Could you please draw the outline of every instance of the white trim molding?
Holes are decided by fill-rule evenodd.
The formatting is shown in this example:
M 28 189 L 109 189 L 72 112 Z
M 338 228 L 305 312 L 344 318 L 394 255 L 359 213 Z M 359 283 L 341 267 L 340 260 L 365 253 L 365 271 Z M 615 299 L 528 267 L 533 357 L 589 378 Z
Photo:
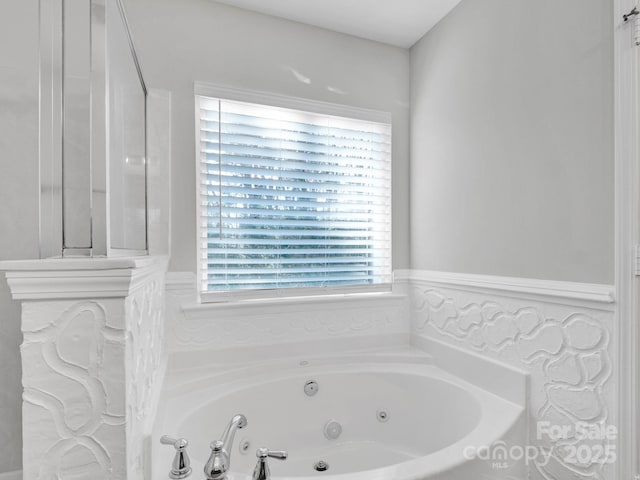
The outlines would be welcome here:
M 166 278 L 166 291 L 177 294 L 194 292 L 196 288 L 196 276 L 191 272 L 168 272 Z
M 616 478 L 623 480 L 640 478 L 640 353 L 638 349 L 640 342 L 640 331 L 638 324 L 639 279 L 635 274 L 637 262 L 636 245 L 640 243 L 639 231 L 640 225 L 640 186 L 639 182 L 640 126 L 639 110 L 640 104 L 638 67 L 640 50 L 635 43 L 634 21 L 624 22 L 622 17 L 637 7 L 637 0 L 613 0 L 614 41 L 614 114 L 615 136 L 615 256 L 617 304 L 615 323 L 619 325 L 616 351 L 620 368 L 617 373 L 618 391 L 618 410 L 619 446 Z
M 382 293 L 364 293 L 325 295 L 317 295 L 277 298 L 254 299 L 220 303 L 187 303 L 182 305 L 182 310 L 187 320 L 206 319 L 215 316 L 226 316 L 240 311 L 244 315 L 272 315 L 314 312 L 327 308 L 327 304 L 332 305 L 328 308 L 344 309 L 349 308 L 366 309 L 376 306 L 384 307 L 392 303 L 400 307 L 407 299 L 406 295 L 401 295 L 388 292 Z
M 384 123 L 392 123 L 392 113 L 387 112 L 303 98 L 262 91 L 238 88 L 230 86 L 213 84 L 204 82 L 194 82 L 194 95 L 206 96 L 244 102 L 301 110 L 306 110 L 329 115 L 349 117 L 371 122 Z
M 14 300 L 22 300 L 80 298 L 116 298 L 126 296 L 144 284 L 145 280 L 149 277 L 166 270 L 168 259 L 164 256 L 147 256 L 143 257 L 121 258 L 67 258 L 7 261 L 0 262 L 0 271 L 4 270 Z
M 546 301 L 566 303 L 566 302 L 591 303 L 601 304 L 601 308 L 613 311 L 615 299 L 615 286 L 608 285 L 592 284 L 497 276 L 446 272 L 415 270 L 399 270 L 394 273 L 394 282 L 403 284 L 407 282 L 438 285 L 467 290 L 472 290 L 494 294 L 498 293 L 510 295 L 524 296 Z

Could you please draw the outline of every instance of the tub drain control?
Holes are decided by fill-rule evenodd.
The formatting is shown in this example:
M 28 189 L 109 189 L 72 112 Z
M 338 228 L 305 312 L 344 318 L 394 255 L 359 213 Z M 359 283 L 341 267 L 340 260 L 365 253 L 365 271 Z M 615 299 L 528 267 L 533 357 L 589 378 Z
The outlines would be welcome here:
M 314 470 L 318 471 L 319 472 L 323 472 L 329 469 L 329 465 L 325 461 L 321 460 L 314 465 Z
M 334 420 L 329 420 L 325 425 L 324 429 L 324 433 L 325 437 L 329 440 L 335 440 L 341 436 L 342 432 L 342 427 L 340 423 Z

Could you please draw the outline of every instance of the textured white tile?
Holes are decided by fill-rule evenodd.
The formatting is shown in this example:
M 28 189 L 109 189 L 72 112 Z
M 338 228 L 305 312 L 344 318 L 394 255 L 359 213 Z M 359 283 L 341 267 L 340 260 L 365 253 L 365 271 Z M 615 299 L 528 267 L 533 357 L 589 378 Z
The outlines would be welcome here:
M 578 465 L 569 463 L 565 446 L 569 444 L 582 445 L 575 435 L 576 422 L 583 421 L 594 428 L 615 423 L 616 399 L 615 366 L 612 361 L 614 348 L 611 339 L 615 337 L 613 309 L 576 305 L 572 302 L 562 303 L 552 299 L 548 302 L 514 294 L 505 296 L 496 291 L 454 288 L 410 280 L 412 332 L 416 335 L 438 339 L 530 371 L 531 445 L 553 449 L 549 464 L 537 462 L 532 467 L 531 478 L 551 480 L 576 479 L 613 480 L 611 464 L 603 466 L 591 461 Z M 554 425 L 569 427 L 573 434 L 566 440 L 553 439 L 546 435 L 536 439 L 536 422 L 547 421 Z M 595 440 L 597 444 L 606 444 L 608 440 Z
M 127 297 L 104 299 L 37 300 L 24 302 L 24 342 L 22 349 L 24 396 L 23 410 L 24 466 L 25 478 L 42 479 L 46 478 L 77 479 L 98 478 L 115 480 L 141 478 L 145 455 L 144 438 L 149 432 L 154 403 L 158 400 L 164 357 L 164 271 L 157 269 L 143 279 Z
M 194 280 L 185 284 L 183 274 L 178 274 L 179 289 L 170 284 L 167 291 L 167 340 L 170 351 L 216 350 L 244 346 L 272 345 L 277 344 L 373 335 L 408 334 L 409 326 L 406 298 L 396 295 L 347 299 L 330 297 L 312 300 L 307 303 L 285 302 L 278 304 L 248 302 L 214 307 L 209 311 L 207 305 L 185 316 L 183 305 L 192 305 L 196 294 Z

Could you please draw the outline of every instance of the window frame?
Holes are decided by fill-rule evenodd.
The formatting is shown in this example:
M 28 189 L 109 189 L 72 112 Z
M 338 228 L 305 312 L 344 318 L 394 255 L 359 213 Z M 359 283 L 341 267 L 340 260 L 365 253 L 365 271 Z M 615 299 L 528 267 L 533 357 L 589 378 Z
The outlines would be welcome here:
M 296 97 L 194 81 L 194 143 L 196 150 L 194 155 L 196 167 L 195 177 L 196 181 L 195 195 L 196 201 L 196 259 L 197 293 L 199 303 L 214 303 L 249 300 L 267 300 L 274 299 L 344 295 L 391 293 L 392 282 L 363 285 L 350 285 L 315 287 L 303 287 L 264 289 L 248 289 L 209 291 L 202 291 L 202 275 L 206 273 L 200 258 L 200 225 L 202 209 L 200 198 L 200 157 L 197 147 L 200 141 L 200 132 L 197 126 L 200 122 L 199 97 L 210 97 L 233 101 L 257 104 L 273 107 L 306 111 L 319 114 L 335 116 L 390 125 L 391 145 L 393 149 L 393 126 L 391 113 Z M 389 237 L 389 253 L 391 266 L 393 261 L 392 254 L 392 235 Z M 393 217 L 391 213 L 389 220 L 391 234 L 393 231 Z M 393 171 L 391 170 L 388 188 L 392 188 Z M 391 191 L 390 198 L 391 206 L 389 211 L 392 212 L 393 196 Z M 392 153 L 389 162 L 393 165 Z M 389 274 L 393 276 L 393 268 Z

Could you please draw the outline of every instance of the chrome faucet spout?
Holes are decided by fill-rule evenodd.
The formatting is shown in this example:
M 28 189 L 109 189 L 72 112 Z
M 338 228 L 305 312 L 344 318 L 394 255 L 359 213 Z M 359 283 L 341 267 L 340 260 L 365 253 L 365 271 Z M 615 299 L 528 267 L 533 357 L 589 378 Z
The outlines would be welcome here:
M 241 414 L 237 414 L 239 415 L 235 415 L 226 427 L 222 435 L 221 441 L 223 442 L 223 450 L 227 453 L 228 458 L 230 458 L 235 435 L 236 431 L 243 428 L 247 425 L 247 420 L 245 416 Z
M 206 476 L 206 480 L 224 480 L 227 478 L 226 474 L 230 467 L 230 460 L 235 434 L 238 429 L 244 428 L 247 424 L 247 420 L 244 415 L 240 414 L 234 416 L 225 429 L 222 435 L 222 439 L 212 442 L 211 447 L 211 454 L 205 465 L 204 470 Z

